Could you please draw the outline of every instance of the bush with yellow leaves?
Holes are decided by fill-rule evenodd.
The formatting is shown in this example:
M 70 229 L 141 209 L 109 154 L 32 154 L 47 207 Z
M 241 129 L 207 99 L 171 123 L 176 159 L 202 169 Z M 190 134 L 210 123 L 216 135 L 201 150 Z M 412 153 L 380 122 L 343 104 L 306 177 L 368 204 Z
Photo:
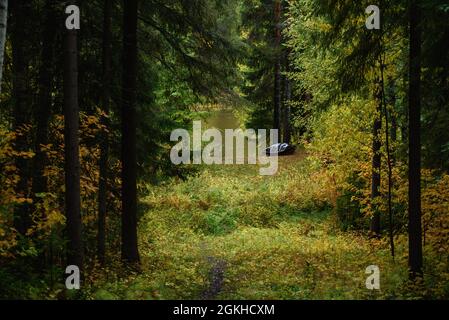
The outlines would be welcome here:
M 0 128 L 0 189 L 0 258 L 13 257 L 14 253 L 13 249 L 17 244 L 17 233 L 14 227 L 14 210 L 15 206 L 25 203 L 29 203 L 31 200 L 18 195 L 16 192 L 16 187 L 20 179 L 16 165 L 16 160 L 19 158 L 27 159 L 32 158 L 34 154 L 31 152 L 20 152 L 14 149 L 14 143 L 19 135 L 24 135 L 30 128 L 25 126 L 16 132 L 13 132 Z
M 33 256 L 38 256 L 51 266 L 57 266 L 65 260 L 64 241 L 65 218 L 64 207 L 64 194 L 65 190 L 64 181 L 64 116 L 57 115 L 51 119 L 49 129 L 49 145 L 40 145 L 41 151 L 45 154 L 46 162 L 44 172 L 47 182 L 47 192 L 33 195 L 31 191 L 32 182 L 29 176 L 27 193 L 30 199 L 16 196 L 16 187 L 20 178 L 15 163 L 19 157 L 29 159 L 32 163 L 34 154 L 30 152 L 18 152 L 13 145 L 17 136 L 26 132 L 32 133 L 34 129 L 30 126 L 26 126 L 18 132 L 13 132 L 0 128 L 0 182 L 1 186 L 0 191 L 0 258 L 7 262 L 13 262 L 15 257 L 29 253 Z M 101 122 L 102 113 L 98 110 L 93 114 L 89 115 L 85 113 L 80 113 L 80 139 L 81 189 L 82 217 L 85 247 L 88 252 L 96 252 L 97 217 L 99 176 L 99 160 L 100 156 L 99 137 L 107 130 Z M 120 161 L 111 158 L 109 162 L 108 197 L 109 212 L 107 222 L 111 232 L 108 232 L 110 248 L 118 248 L 116 241 L 119 241 L 118 232 L 119 227 L 118 223 L 119 215 L 115 214 L 119 204 L 118 190 L 120 183 L 119 175 Z M 25 202 L 33 204 L 27 207 L 32 218 L 32 225 L 27 231 L 26 235 L 20 236 L 14 228 L 14 211 L 16 206 Z M 19 241 L 21 237 L 27 241 Z

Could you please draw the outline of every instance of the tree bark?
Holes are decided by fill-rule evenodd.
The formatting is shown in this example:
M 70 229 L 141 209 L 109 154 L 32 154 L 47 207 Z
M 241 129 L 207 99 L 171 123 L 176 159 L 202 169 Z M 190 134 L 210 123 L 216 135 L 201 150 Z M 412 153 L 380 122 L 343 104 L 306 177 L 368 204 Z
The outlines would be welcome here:
M 275 14 L 274 20 L 275 24 L 275 60 L 274 83 L 274 107 L 273 118 L 274 122 L 273 127 L 275 129 L 281 129 L 281 121 L 280 117 L 281 111 L 281 99 L 282 101 L 281 92 L 281 36 L 281 13 L 282 9 L 281 0 L 275 0 L 275 6 L 274 10 Z
M 291 82 L 287 74 L 285 77 L 285 82 L 284 89 L 285 93 L 283 107 L 284 112 L 282 113 L 284 114 L 283 119 L 283 142 L 291 144 L 291 121 L 290 123 L 291 111 L 290 105 L 291 97 Z M 285 69 L 287 73 L 290 71 L 289 56 L 287 52 L 285 60 Z
M 392 145 L 391 163 L 394 167 L 396 164 L 396 148 L 395 150 L 396 143 L 398 139 L 398 121 L 395 112 L 396 101 L 397 101 L 394 83 L 391 85 L 393 86 L 392 90 L 391 99 L 391 110 L 389 114 L 390 115 L 391 123 L 391 128 L 390 133 Z
M 13 115 L 13 131 L 19 132 L 29 120 L 28 116 L 31 103 L 30 75 L 29 71 L 30 57 L 28 35 L 26 24 L 26 20 L 31 17 L 31 11 L 30 2 L 26 0 L 16 0 L 11 3 L 11 31 L 13 66 L 13 94 L 12 92 L 14 106 Z M 15 163 L 19 177 L 20 177 L 15 190 L 18 196 L 24 198 L 28 197 L 28 180 L 29 176 L 28 167 L 28 160 L 21 157 L 17 157 Z M 24 236 L 31 224 L 31 219 L 27 204 L 22 204 L 15 207 L 14 222 L 15 229 Z M 22 133 L 17 135 L 15 142 L 15 149 L 20 152 L 27 151 L 27 147 L 28 143 L 26 134 Z
M 83 252 L 82 235 L 81 207 L 80 192 L 80 170 L 79 147 L 79 116 L 78 93 L 78 60 L 77 53 L 78 49 L 77 40 L 77 30 L 66 30 L 65 39 L 64 84 L 64 96 L 65 142 L 65 198 L 66 224 L 68 240 L 68 264 L 77 266 L 82 270 L 84 256 Z
M 105 261 L 105 245 L 107 202 L 107 184 L 109 172 L 108 168 L 109 150 L 108 136 L 107 132 L 103 132 L 101 139 L 101 151 L 99 167 L 100 172 L 99 183 L 98 206 L 98 245 L 97 252 L 99 260 L 103 265 Z M 103 82 L 102 105 L 105 116 L 102 117 L 102 123 L 105 128 L 109 127 L 108 117 L 110 108 L 110 90 L 112 73 L 111 75 L 112 47 L 111 48 L 112 39 L 111 30 L 112 8 L 112 0 L 104 0 L 103 43 Z
M 39 71 L 39 84 L 38 103 L 34 113 L 34 118 L 36 125 L 36 135 L 34 151 L 35 151 L 35 156 L 33 160 L 33 178 L 32 193 L 35 195 L 41 193 L 47 192 L 47 180 L 44 175 L 44 171 L 47 161 L 45 152 L 42 152 L 41 147 L 48 144 L 48 137 L 49 121 L 51 116 L 52 106 L 52 87 L 54 56 L 54 45 L 56 37 L 57 26 L 55 22 L 56 18 L 55 10 L 52 6 L 52 0 L 47 0 L 45 6 L 46 15 L 44 21 L 42 36 L 42 60 Z M 33 199 L 36 203 L 37 198 Z
M 137 240 L 137 165 L 136 142 L 136 97 L 137 65 L 137 19 L 138 7 L 137 0 L 125 0 L 124 5 L 123 71 L 122 114 L 122 151 L 121 155 L 122 165 L 122 259 L 129 264 L 138 264 L 140 259 L 139 256 Z
M 381 82 L 382 101 L 385 118 L 385 145 L 387 158 L 388 178 L 388 208 L 389 226 L 389 230 L 390 248 L 393 259 L 395 258 L 394 230 L 393 221 L 392 195 L 392 168 L 393 168 L 391 152 L 390 143 L 390 130 L 389 117 L 390 113 L 386 102 L 385 81 L 384 72 L 385 65 L 383 60 L 381 56 L 380 60 Z
M 421 141 L 420 137 L 421 125 L 421 94 L 420 90 L 421 84 L 421 21 L 419 4 L 419 0 L 411 0 L 409 11 L 410 27 L 410 42 L 409 65 L 410 70 L 409 79 L 409 180 L 409 223 L 408 227 L 409 235 L 409 259 L 410 279 L 413 280 L 423 275 L 422 270 L 423 257 L 422 256 L 422 233 L 421 210 Z
M 380 235 L 381 229 L 380 213 L 378 207 L 375 203 L 380 195 L 381 177 L 381 140 L 382 118 L 382 102 L 381 89 L 379 84 L 377 82 L 376 87 L 375 99 L 377 106 L 376 113 L 373 125 L 373 144 L 372 149 L 373 153 L 372 164 L 371 197 L 372 202 L 373 212 L 373 216 L 371 220 L 371 224 L 370 231 L 375 235 Z
M 1 93 L 1 87 L 3 70 L 4 54 L 6 39 L 7 20 L 8 4 L 8 0 L 0 0 L 0 95 Z

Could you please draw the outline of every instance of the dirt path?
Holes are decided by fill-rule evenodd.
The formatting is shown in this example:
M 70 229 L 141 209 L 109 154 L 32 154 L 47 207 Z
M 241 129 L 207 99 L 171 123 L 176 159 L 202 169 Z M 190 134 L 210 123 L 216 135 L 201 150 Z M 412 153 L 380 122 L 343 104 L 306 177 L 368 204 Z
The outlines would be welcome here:
M 209 270 L 207 286 L 203 291 L 200 296 L 202 300 L 211 300 L 216 299 L 222 290 L 224 282 L 225 274 L 227 268 L 227 264 L 225 260 L 216 257 L 212 252 L 210 248 L 209 244 L 203 241 L 200 245 L 200 250 L 202 257 L 206 262 L 209 267 Z
M 212 300 L 216 299 L 221 292 L 223 287 L 227 265 L 226 261 L 218 258 L 209 256 L 207 259 L 208 262 L 211 267 L 209 275 L 209 287 L 202 293 L 201 298 L 204 300 Z

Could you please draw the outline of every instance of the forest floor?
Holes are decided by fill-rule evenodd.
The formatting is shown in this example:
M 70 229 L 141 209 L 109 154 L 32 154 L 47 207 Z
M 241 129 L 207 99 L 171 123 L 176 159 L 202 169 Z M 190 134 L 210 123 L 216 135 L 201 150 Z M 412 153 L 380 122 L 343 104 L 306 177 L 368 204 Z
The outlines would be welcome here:
M 95 298 L 118 299 L 372 299 L 395 298 L 407 274 L 405 248 L 398 245 L 396 263 L 391 259 L 387 243 L 380 240 L 373 240 L 362 234 L 339 230 L 332 210 L 324 204 L 319 211 L 313 205 L 309 211 L 305 203 L 308 190 L 315 187 L 304 180 L 305 154 L 300 150 L 296 155 L 280 158 L 278 175 L 272 176 L 259 176 L 258 166 L 250 165 L 208 166 L 202 167 L 197 174 L 185 180 L 175 179 L 158 186 L 148 187 L 148 196 L 142 199 L 145 213 L 141 219 L 139 234 L 143 269 L 141 273 L 120 282 L 107 284 L 95 293 Z M 379 266 L 381 273 L 381 291 L 372 291 L 366 289 L 366 268 L 371 265 Z

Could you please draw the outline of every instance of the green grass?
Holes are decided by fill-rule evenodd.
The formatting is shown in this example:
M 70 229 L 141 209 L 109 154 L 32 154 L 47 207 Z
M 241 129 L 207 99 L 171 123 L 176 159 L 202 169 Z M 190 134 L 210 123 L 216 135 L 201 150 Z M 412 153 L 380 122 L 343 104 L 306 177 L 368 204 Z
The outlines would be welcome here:
M 185 181 L 172 181 L 160 186 L 150 188 L 148 196 L 143 201 L 147 210 L 140 224 L 140 250 L 143 261 L 143 272 L 131 278 L 103 286 L 93 297 L 101 299 L 199 299 L 210 284 L 212 267 L 211 258 L 224 262 L 223 281 L 214 299 L 368 299 L 397 298 L 406 277 L 405 249 L 398 245 L 398 257 L 395 264 L 390 257 L 387 245 L 381 241 L 371 241 L 364 235 L 340 231 L 335 225 L 334 216 L 325 201 L 314 201 L 314 195 L 320 192 L 319 185 L 308 180 L 307 162 L 301 155 L 293 158 L 283 158 L 278 175 L 271 177 L 258 176 L 258 166 L 218 166 L 206 167 L 197 175 Z M 372 264 L 380 266 L 382 291 L 372 292 L 365 288 L 366 268 Z

